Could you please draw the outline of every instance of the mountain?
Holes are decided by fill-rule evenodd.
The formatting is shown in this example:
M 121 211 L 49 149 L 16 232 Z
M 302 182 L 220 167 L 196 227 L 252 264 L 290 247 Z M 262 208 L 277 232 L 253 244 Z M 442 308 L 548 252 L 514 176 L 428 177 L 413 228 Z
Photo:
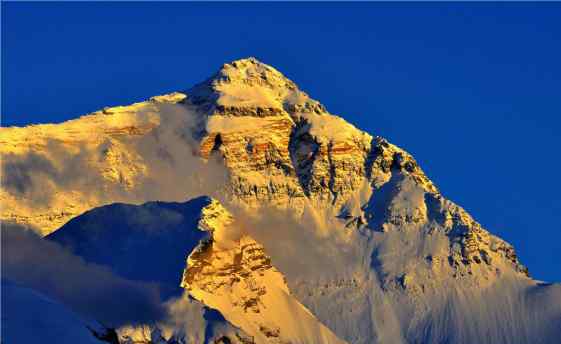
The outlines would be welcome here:
M 486 230 L 463 209 L 444 197 L 410 154 L 380 137 L 372 136 L 333 114 L 275 69 L 250 57 L 224 65 L 209 79 L 185 91 L 156 97 L 130 106 L 107 108 L 68 122 L 0 129 L 3 178 L 0 219 L 24 225 L 73 249 L 76 254 L 89 261 L 108 266 L 127 278 L 158 280 L 171 293 L 180 282 L 189 296 L 220 312 L 226 320 L 261 342 L 432 343 L 557 343 L 561 333 L 561 286 L 533 280 L 510 244 Z M 214 197 L 200 212 L 213 214 L 210 222 L 176 215 L 206 199 L 200 194 Z M 130 203 L 108 205 L 75 217 L 93 208 L 116 202 Z M 158 233 L 158 240 L 147 240 L 152 232 Z M 163 202 L 142 204 L 155 199 Z

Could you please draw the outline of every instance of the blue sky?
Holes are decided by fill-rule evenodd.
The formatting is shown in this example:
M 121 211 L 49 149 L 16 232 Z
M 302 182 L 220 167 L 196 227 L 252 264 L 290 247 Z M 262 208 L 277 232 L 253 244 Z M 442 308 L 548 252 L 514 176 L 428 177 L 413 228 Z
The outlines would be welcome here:
M 447 197 L 463 206 L 489 230 L 511 242 L 535 278 L 561 282 L 561 161 L 559 157 L 561 122 L 561 3 L 428 3 L 18 3 L 2 3 L 2 126 L 44 122 L 58 122 L 108 106 L 136 102 L 157 94 L 184 89 L 209 76 L 223 63 L 242 57 L 253 56 L 279 69 L 330 110 L 373 134 L 383 136 L 411 152 Z

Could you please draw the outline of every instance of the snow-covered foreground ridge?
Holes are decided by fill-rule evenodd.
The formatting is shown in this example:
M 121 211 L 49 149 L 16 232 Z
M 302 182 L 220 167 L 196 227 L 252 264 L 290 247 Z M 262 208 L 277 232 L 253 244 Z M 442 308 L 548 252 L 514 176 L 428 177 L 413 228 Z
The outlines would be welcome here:
M 195 340 L 192 331 L 194 324 L 187 324 L 200 312 L 184 311 L 185 319 L 177 315 L 176 308 L 184 308 L 184 304 L 192 304 L 186 300 L 191 298 L 220 312 L 228 322 L 244 332 L 224 335 L 231 341 L 242 340 L 253 343 L 343 343 L 292 296 L 284 277 L 273 265 L 270 258 L 261 246 L 234 222 L 234 216 L 217 201 L 206 197 L 200 197 L 184 203 L 151 202 L 138 206 L 123 204 L 114 204 L 95 209 L 74 219 L 47 237 L 71 249 L 74 253 L 90 262 L 110 266 L 115 272 L 123 277 L 140 281 L 157 282 L 162 290 L 179 289 L 179 282 L 188 292 L 176 301 L 169 301 L 168 310 L 173 321 L 166 319 L 155 324 L 131 328 L 127 327 L 117 329 L 125 343 L 129 337 L 143 337 L 138 333 L 155 332 L 166 340 Z
M 89 209 L 114 202 L 140 204 L 150 200 L 181 201 L 205 194 L 217 199 L 201 209 L 205 221 L 182 226 L 191 229 L 183 239 L 157 241 L 158 250 L 181 243 L 175 255 L 165 254 L 170 263 L 158 265 L 160 257 L 116 255 L 110 249 L 104 259 L 80 250 L 77 255 L 109 267 L 126 278 L 164 281 L 167 290 L 179 285 L 181 272 L 187 263 L 181 284 L 195 301 L 217 310 L 226 318 L 232 332 L 263 342 L 435 343 L 557 343 L 561 333 L 561 286 L 532 281 L 511 245 L 487 231 L 460 207 L 443 197 L 411 155 L 380 137 L 373 137 L 332 114 L 275 69 L 252 58 L 226 63 L 214 76 L 186 91 L 154 97 L 147 101 L 127 106 L 107 108 L 68 122 L 15 128 L 0 128 L 0 151 L 2 158 L 1 220 L 28 226 L 49 238 L 60 238 L 72 227 L 77 239 L 66 242 L 69 247 L 80 247 L 99 235 L 81 215 L 58 230 L 64 223 Z M 111 224 L 103 226 L 107 241 L 136 239 L 138 253 L 156 248 L 130 227 Z M 165 221 L 150 223 L 150 233 L 173 232 L 178 218 L 169 214 L 168 206 L 163 206 Z M 99 208 L 94 225 L 114 216 L 111 206 Z M 145 269 L 130 268 L 141 260 Z M 202 240 L 210 232 L 213 240 Z
M 74 219 L 46 238 L 70 248 L 74 253 L 90 262 L 111 266 L 117 273 L 126 278 L 143 281 L 155 281 L 164 290 L 183 286 L 191 297 L 208 306 L 219 311 L 230 323 L 244 331 L 252 341 L 259 343 L 343 343 L 331 331 L 324 326 L 303 306 L 291 294 L 284 277 L 275 267 L 262 247 L 234 222 L 233 216 L 217 201 L 204 196 L 182 203 L 149 202 L 140 206 L 115 204 L 95 209 Z M 176 329 L 169 330 L 170 325 L 168 321 L 157 326 L 167 339 L 177 337 Z M 177 302 L 172 302 L 170 308 L 172 315 Z M 113 239 L 115 243 L 107 245 Z

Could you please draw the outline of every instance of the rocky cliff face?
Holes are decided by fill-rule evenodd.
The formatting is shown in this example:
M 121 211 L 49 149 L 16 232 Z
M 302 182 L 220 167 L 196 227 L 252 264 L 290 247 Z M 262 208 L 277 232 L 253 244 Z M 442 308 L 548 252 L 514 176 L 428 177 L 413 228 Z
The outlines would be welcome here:
M 367 166 L 367 161 L 371 148 L 372 136 L 360 131 L 342 119 L 332 115 L 318 102 L 310 98 L 293 83 L 273 68 L 250 58 L 225 65 L 215 76 L 187 91 L 187 100 L 206 116 L 206 124 L 198 134 L 200 141 L 200 154 L 204 159 L 213 154 L 221 155 L 231 175 L 229 188 L 233 200 L 253 207 L 263 202 L 277 204 L 282 206 L 301 205 L 305 199 L 313 200 L 317 205 L 326 206 L 343 203 L 346 198 L 361 185 Z
M 550 333 L 561 307 L 556 300 L 549 311 L 530 321 L 518 314 L 532 313 L 552 299 L 535 295 L 557 295 L 557 289 L 547 288 L 529 278 L 511 245 L 487 231 L 464 210 L 444 197 L 410 154 L 380 137 L 373 137 L 333 114 L 275 69 L 252 58 L 226 63 L 214 76 L 184 92 L 155 97 L 146 102 L 104 110 L 62 124 L 0 129 L 3 177 L 1 218 L 32 226 L 46 235 L 71 218 L 89 208 L 116 201 L 139 203 L 152 199 L 175 201 L 202 194 L 213 195 L 225 205 L 262 226 L 242 229 L 231 213 L 215 202 L 204 208 L 197 228 L 207 236 L 189 254 L 181 285 L 197 300 L 220 311 L 227 319 L 260 342 L 337 342 L 337 337 L 352 343 L 445 342 L 471 343 L 487 337 L 491 341 L 550 342 L 549 337 L 536 340 L 538 331 Z M 334 251 L 349 252 L 344 264 L 336 260 L 328 276 L 312 268 L 307 275 L 280 274 L 301 262 L 310 252 L 330 258 Z M 314 237 L 307 246 L 298 241 L 299 233 L 288 231 L 289 221 L 264 221 L 272 208 L 299 223 Z M 294 234 L 284 238 L 295 250 L 290 257 L 277 249 L 275 230 L 283 230 Z M 309 325 L 301 329 L 296 321 L 283 319 L 284 311 L 296 314 Z M 472 304 L 490 305 L 484 316 Z M 506 291 L 503 297 L 494 292 L 499 288 Z M 513 323 L 521 324 L 514 330 L 509 327 Z
M 251 58 L 227 64 L 213 77 L 187 91 L 188 96 L 185 101 L 196 107 L 206 118 L 205 125 L 198 133 L 201 158 L 208 158 L 214 155 L 222 158 L 231 176 L 227 187 L 230 200 L 243 206 L 257 207 L 262 204 L 274 204 L 302 211 L 304 204 L 336 214 L 345 219 L 347 227 L 368 225 L 375 230 L 399 230 L 410 224 L 425 225 L 434 220 L 451 239 L 449 255 L 443 258 L 456 267 L 482 262 L 492 266 L 491 255 L 510 262 L 517 271 L 527 273 L 526 269 L 519 263 L 511 246 L 487 232 L 462 209 L 444 198 L 422 170 L 411 155 L 380 137 L 373 137 L 327 111 L 320 103 L 312 99 L 275 69 Z M 423 198 L 416 203 L 398 202 L 405 182 Z M 365 193 L 371 196 L 360 209 L 351 211 L 351 205 L 359 193 Z M 385 209 L 374 209 L 377 196 L 383 193 L 391 200 Z
M 271 259 L 266 253 L 263 247 L 252 238 L 244 233 L 243 229 L 233 224 L 233 216 L 218 201 L 214 201 L 203 210 L 198 227 L 212 234 L 210 238 L 201 242 L 197 248 L 192 251 L 188 258 L 181 285 L 197 300 L 223 313 L 227 319 L 253 337 L 257 343 L 345 343 L 322 324 L 302 305 L 292 296 L 283 275 L 272 264 Z

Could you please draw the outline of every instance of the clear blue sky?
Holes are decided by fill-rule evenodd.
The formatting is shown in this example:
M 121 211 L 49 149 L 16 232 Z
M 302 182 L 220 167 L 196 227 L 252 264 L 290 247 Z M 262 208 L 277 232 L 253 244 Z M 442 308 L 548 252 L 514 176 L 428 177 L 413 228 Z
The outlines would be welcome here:
M 157 94 L 184 89 L 212 74 L 223 62 L 252 55 L 276 67 L 329 109 L 371 133 L 383 136 L 411 152 L 447 197 L 463 206 L 487 228 L 513 244 L 535 278 L 561 282 L 561 7 L 561 3 L 464 3 L 458 4 L 372 3 L 59 3 L 2 3 L 2 125 L 22 125 L 41 122 L 58 122 L 108 106 L 131 103 Z

